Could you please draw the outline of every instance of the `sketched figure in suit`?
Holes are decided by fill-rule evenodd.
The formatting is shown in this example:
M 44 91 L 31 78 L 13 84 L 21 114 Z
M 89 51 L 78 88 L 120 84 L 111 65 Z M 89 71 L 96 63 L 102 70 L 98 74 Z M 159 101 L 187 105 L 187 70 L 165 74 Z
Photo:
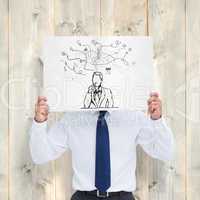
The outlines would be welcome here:
M 100 72 L 94 72 L 92 76 L 92 85 L 89 86 L 87 93 L 84 100 L 84 108 L 109 108 L 114 107 L 114 102 L 112 92 L 109 88 L 106 88 L 102 86 L 103 78 L 103 74 Z

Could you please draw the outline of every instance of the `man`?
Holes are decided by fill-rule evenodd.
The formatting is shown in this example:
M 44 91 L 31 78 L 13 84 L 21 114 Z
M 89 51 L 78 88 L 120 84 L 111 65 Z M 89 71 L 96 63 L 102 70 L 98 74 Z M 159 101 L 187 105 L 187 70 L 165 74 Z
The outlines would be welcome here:
M 94 72 L 92 76 L 92 85 L 90 86 L 89 87 L 86 95 L 84 101 L 84 108 L 106 108 L 113 107 L 114 105 L 113 97 L 112 92 L 109 88 L 106 88 L 102 86 L 103 78 L 103 74 L 100 72 Z
M 151 93 L 148 102 L 148 116 L 139 111 L 108 111 L 66 112 L 63 118 L 57 122 L 47 131 L 48 108 L 47 99 L 44 97 L 38 97 L 38 101 L 35 110 L 35 115 L 32 126 L 30 130 L 30 148 L 33 161 L 37 164 L 41 164 L 57 158 L 68 149 L 72 151 L 73 175 L 73 187 L 76 192 L 72 195 L 72 200 L 93 200 L 97 199 L 122 200 L 134 200 L 132 193 L 136 187 L 135 173 L 136 165 L 136 147 L 139 143 L 147 154 L 155 158 L 165 161 L 173 159 L 174 141 L 172 133 L 162 116 L 161 102 L 158 93 Z

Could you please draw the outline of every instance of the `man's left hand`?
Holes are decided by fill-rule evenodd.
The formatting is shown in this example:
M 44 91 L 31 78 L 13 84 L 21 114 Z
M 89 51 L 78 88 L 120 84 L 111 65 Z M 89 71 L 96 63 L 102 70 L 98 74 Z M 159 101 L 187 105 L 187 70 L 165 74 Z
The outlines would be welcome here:
M 148 113 L 150 114 L 151 118 L 151 119 L 156 120 L 160 118 L 161 118 L 162 114 L 162 105 L 161 101 L 159 97 L 159 94 L 157 92 L 154 92 L 150 93 L 150 96 L 147 102 L 148 104 Z

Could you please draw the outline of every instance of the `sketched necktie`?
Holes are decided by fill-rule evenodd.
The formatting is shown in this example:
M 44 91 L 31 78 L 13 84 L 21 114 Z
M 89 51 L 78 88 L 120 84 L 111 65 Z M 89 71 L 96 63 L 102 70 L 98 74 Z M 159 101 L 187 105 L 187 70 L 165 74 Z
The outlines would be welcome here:
M 106 192 L 106 190 L 110 187 L 111 183 L 111 178 L 110 159 L 110 150 L 109 137 L 109 133 L 107 123 L 105 119 L 105 115 L 107 111 L 100 111 L 99 114 L 98 121 L 97 119 L 96 136 L 96 149 L 95 176 L 95 187 L 101 192 Z

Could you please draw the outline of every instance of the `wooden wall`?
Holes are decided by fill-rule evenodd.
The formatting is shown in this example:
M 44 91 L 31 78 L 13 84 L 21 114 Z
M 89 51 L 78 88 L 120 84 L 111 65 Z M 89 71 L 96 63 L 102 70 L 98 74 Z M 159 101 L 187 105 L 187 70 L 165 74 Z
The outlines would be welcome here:
M 150 158 L 138 146 L 137 187 L 135 195 L 139 200 L 200 200 L 200 159 L 199 155 L 200 147 L 200 41 L 200 2 L 196 0 L 0 0 L 0 200 L 69 200 L 72 192 L 71 183 L 71 160 L 68 152 L 57 160 L 41 166 L 37 166 L 32 163 L 28 146 L 28 132 L 34 112 L 34 106 L 37 95 L 42 94 L 42 65 L 40 59 L 42 40 L 48 35 L 151 35 L 154 39 L 154 63 L 156 67 L 157 77 L 156 82 L 162 98 L 164 116 L 174 132 L 176 146 L 175 161 L 166 163 Z M 61 117 L 62 113 L 50 114 L 49 126 Z

